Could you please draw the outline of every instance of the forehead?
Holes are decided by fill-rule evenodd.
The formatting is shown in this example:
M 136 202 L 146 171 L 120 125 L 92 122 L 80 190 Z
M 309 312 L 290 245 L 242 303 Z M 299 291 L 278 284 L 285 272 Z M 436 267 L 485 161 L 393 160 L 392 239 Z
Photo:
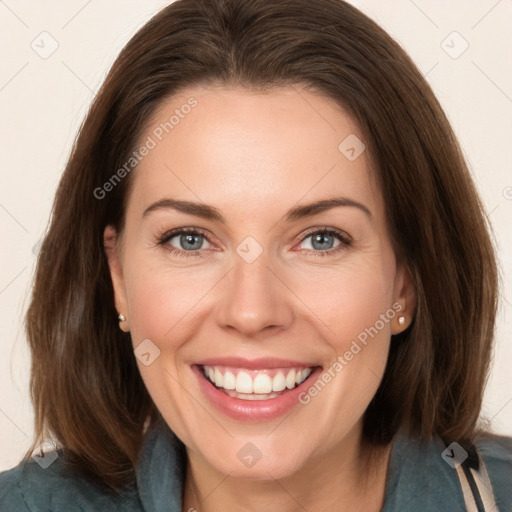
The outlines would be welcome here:
M 139 143 L 152 147 L 137 166 L 132 187 L 133 200 L 140 208 L 166 195 L 213 204 L 224 211 L 235 209 L 249 213 L 265 207 L 290 206 L 302 201 L 308 202 L 336 195 L 347 196 L 378 208 L 381 198 L 371 178 L 369 157 L 364 148 L 364 137 L 356 122 L 334 101 L 319 94 L 296 87 L 273 89 L 263 92 L 255 92 L 240 88 L 216 87 L 207 89 L 198 87 L 185 90 L 162 103 L 152 117 Z

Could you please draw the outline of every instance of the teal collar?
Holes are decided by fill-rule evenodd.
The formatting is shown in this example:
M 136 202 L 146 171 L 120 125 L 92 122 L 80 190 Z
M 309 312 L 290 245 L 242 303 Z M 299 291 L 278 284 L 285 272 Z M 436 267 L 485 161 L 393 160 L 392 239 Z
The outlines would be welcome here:
M 182 498 L 186 464 L 186 454 L 183 443 L 176 437 L 165 422 L 161 420 L 147 431 L 142 448 L 140 458 L 136 470 L 136 476 L 140 499 L 146 512 L 182 512 Z

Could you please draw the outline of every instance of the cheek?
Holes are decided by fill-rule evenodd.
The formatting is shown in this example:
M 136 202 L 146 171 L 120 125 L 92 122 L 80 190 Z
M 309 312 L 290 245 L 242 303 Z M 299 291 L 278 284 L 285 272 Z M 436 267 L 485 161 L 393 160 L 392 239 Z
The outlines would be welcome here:
M 394 315 L 394 311 L 389 311 L 392 305 L 393 290 L 392 285 L 392 274 L 379 265 L 363 261 L 328 272 L 323 269 L 318 271 L 305 273 L 294 287 L 298 295 L 317 319 L 316 323 L 325 326 L 321 329 L 338 355 L 349 349 L 350 342 L 356 338 L 363 339 L 369 329 L 375 335 L 373 328 L 376 325 L 380 337 L 386 338 L 390 336 L 391 330 L 390 320 Z M 386 317 L 382 323 L 383 314 Z
M 201 299 L 212 287 L 213 278 L 191 269 L 186 270 L 177 268 L 170 269 L 161 264 L 153 265 L 147 263 L 139 265 L 135 262 L 127 273 L 126 286 L 129 308 L 131 333 L 135 344 L 141 339 L 148 338 L 158 340 L 165 340 L 172 345 L 172 340 L 178 338 L 173 336 L 173 332 L 180 331 L 180 338 L 190 337 L 182 330 L 191 326 L 190 320 L 199 309 Z
M 391 335 L 391 322 L 397 314 L 392 303 L 392 290 L 389 284 L 389 275 L 385 272 L 379 272 L 375 266 L 372 271 L 358 272 L 353 268 L 342 273 L 336 272 L 336 279 L 316 281 L 318 285 L 308 296 L 308 304 L 318 315 L 317 325 L 323 324 L 324 341 L 329 344 L 331 349 L 322 374 L 307 390 L 307 394 L 302 396 L 303 403 L 311 403 L 313 408 L 321 412 L 327 424 L 337 426 L 329 429 L 327 443 L 333 443 L 360 419 L 376 392 L 385 371 Z M 306 294 L 306 281 L 301 293 Z
M 200 310 L 200 299 L 212 286 L 204 275 L 202 279 L 182 269 L 170 269 L 161 263 L 155 264 L 143 258 L 134 258 L 126 270 L 125 282 L 130 316 L 130 331 L 134 349 L 144 340 L 149 339 L 158 347 L 159 354 L 150 365 L 138 364 L 141 375 L 147 389 L 157 407 L 164 415 L 174 431 L 181 434 L 182 439 L 189 439 L 184 420 L 188 416 L 183 404 L 183 390 L 179 382 L 186 386 L 188 376 L 186 372 L 187 367 L 183 363 L 183 347 L 192 339 L 201 325 L 200 321 L 196 321 L 195 316 Z
M 317 317 L 316 324 L 324 334 L 324 341 L 330 345 L 329 358 L 325 363 L 323 375 L 310 387 L 311 393 L 304 397 L 304 404 L 310 400 L 316 401 L 316 407 L 321 407 L 323 415 L 342 429 L 353 423 L 361 416 L 374 395 L 377 389 L 386 366 L 391 334 L 391 323 L 397 314 L 392 303 L 391 273 L 379 264 L 372 265 L 367 261 L 362 265 L 350 265 L 329 275 L 309 274 L 308 278 L 302 280 L 302 285 L 298 293 Z M 330 389 L 327 393 L 323 393 L 324 388 Z M 319 395 L 323 395 L 319 400 L 315 397 Z M 333 433 L 339 434 L 336 428 Z

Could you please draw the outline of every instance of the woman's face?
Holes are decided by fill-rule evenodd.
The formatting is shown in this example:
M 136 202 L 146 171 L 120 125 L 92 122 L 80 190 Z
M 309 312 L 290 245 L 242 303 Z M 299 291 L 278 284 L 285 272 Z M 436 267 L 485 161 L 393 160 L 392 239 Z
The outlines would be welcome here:
M 320 95 L 293 87 L 257 93 L 238 88 L 192 88 L 162 104 L 139 143 L 148 149 L 139 152 L 126 212 L 126 223 L 116 251 L 112 251 L 114 230 L 108 226 L 105 236 L 118 311 L 128 319 L 120 327 L 130 331 L 142 378 L 153 400 L 172 430 L 186 445 L 191 463 L 236 477 L 263 479 L 286 477 L 309 465 L 355 457 L 365 410 L 377 390 L 385 368 L 391 335 L 408 327 L 413 301 L 408 274 L 395 258 L 385 220 L 385 205 L 370 171 L 362 133 L 355 122 L 332 101 Z M 406 324 L 399 326 L 398 315 L 406 316 Z

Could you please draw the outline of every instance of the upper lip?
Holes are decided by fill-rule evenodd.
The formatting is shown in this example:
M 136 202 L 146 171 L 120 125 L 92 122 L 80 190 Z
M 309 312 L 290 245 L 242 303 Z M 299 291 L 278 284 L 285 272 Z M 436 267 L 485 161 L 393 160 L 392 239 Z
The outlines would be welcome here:
M 284 368 L 294 368 L 296 367 L 311 368 L 318 365 L 307 362 L 269 357 L 253 359 L 249 359 L 238 357 L 217 357 L 213 358 L 208 358 L 194 363 L 194 364 L 204 366 L 224 366 L 236 368 L 254 369 L 252 370 L 261 369 Z

